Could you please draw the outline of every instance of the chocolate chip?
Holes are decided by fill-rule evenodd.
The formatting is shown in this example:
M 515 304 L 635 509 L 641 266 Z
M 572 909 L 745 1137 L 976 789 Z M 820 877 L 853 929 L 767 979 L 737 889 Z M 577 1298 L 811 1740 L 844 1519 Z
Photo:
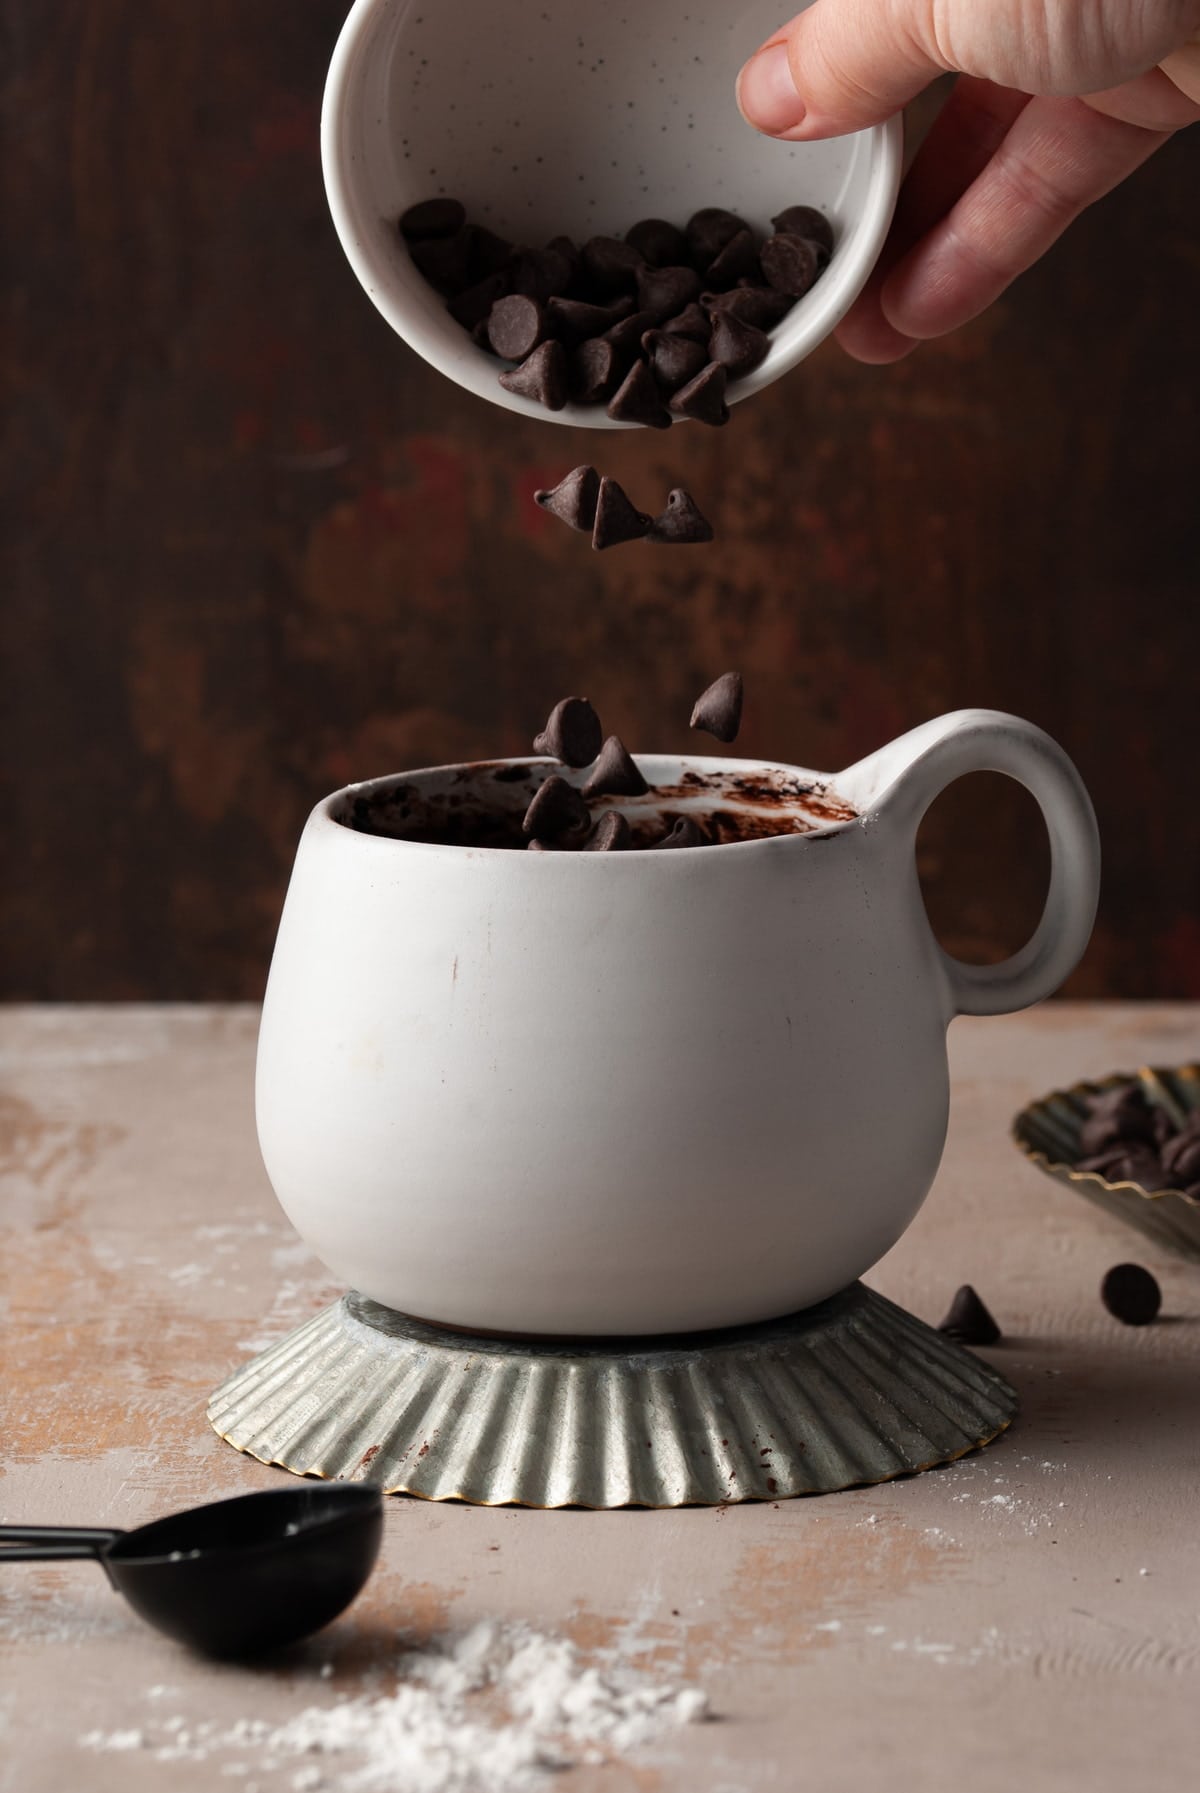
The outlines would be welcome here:
M 672 418 L 663 403 L 653 375 L 645 361 L 637 360 L 606 406 L 607 413 L 613 420 L 664 430 L 671 426 Z
M 588 700 L 572 695 L 558 702 L 551 712 L 544 729 L 534 738 L 534 752 L 555 758 L 572 767 L 579 768 L 592 764 L 601 750 L 602 730 L 598 716 Z
M 588 798 L 612 795 L 638 796 L 644 794 L 650 789 L 632 757 L 616 735 L 611 735 L 604 741 L 593 769 L 583 788 L 583 794 Z
M 602 851 L 627 850 L 633 846 L 632 834 L 626 819 L 616 811 L 609 811 L 601 818 L 589 840 L 585 844 L 582 850 L 591 852 Z
M 592 548 L 600 550 L 645 536 L 651 524 L 651 518 L 636 510 L 618 483 L 607 476 L 602 475 L 592 536 Z
M 470 284 L 469 273 L 472 238 L 471 227 L 464 227 L 452 236 L 412 241 L 408 246 L 412 261 L 424 278 L 445 296 L 459 293 Z
M 508 294 L 510 289 L 507 275 L 501 271 L 489 275 L 448 300 L 447 309 L 454 318 L 467 329 L 473 330 L 477 325 L 486 321 L 495 302 Z
M 533 400 L 551 410 L 561 410 L 565 404 L 567 396 L 567 367 L 565 350 L 556 340 L 544 341 L 520 366 L 499 374 L 499 382 L 506 390 Z
M 723 743 L 730 743 L 735 739 L 740 727 L 743 703 L 743 682 L 740 674 L 734 670 L 723 674 L 705 689 L 694 705 L 690 720 L 690 727 L 710 734 Z
M 730 413 L 725 403 L 726 371 L 719 363 L 710 361 L 693 379 L 675 393 L 669 401 L 671 411 L 678 415 L 713 426 L 719 426 L 728 422 Z
M 635 289 L 639 272 L 644 265 L 642 257 L 633 245 L 612 237 L 594 237 L 584 244 L 582 252 L 583 271 L 595 290 L 601 297 Z
M 581 465 L 570 472 L 554 488 L 534 491 L 535 503 L 576 530 L 590 532 L 594 523 L 599 486 L 599 475 L 591 465 Z
M 551 238 L 546 247 L 560 256 L 568 269 L 567 279 L 560 290 L 562 295 L 572 294 L 579 283 L 583 272 L 582 252 L 570 237 L 562 235 Z
M 685 233 L 693 265 L 700 269 L 708 267 L 732 238 L 747 227 L 743 219 L 723 208 L 703 208 L 691 216 L 687 223 Z
M 666 509 L 653 521 L 646 540 L 659 544 L 672 545 L 702 544 L 713 540 L 714 533 L 711 525 L 699 510 L 691 496 L 683 488 L 676 488 L 669 492 Z
M 673 224 L 659 218 L 647 218 L 633 225 L 625 234 L 625 240 L 651 267 L 661 267 L 681 263 L 687 255 L 687 243 L 684 233 Z
M 963 1345 L 985 1346 L 997 1343 L 1002 1335 L 996 1321 L 971 1285 L 962 1285 L 955 1295 L 948 1313 L 937 1328 L 940 1333 Z
M 667 319 L 660 327 L 665 333 L 687 337 L 703 343 L 707 342 L 710 329 L 710 319 L 700 303 L 694 302 L 685 307 L 677 316 Z
M 400 233 L 410 242 L 452 237 L 466 224 L 466 210 L 459 201 L 448 198 L 435 198 L 410 206 L 399 219 Z
M 702 284 L 698 274 L 688 266 L 668 266 L 659 268 L 646 268 L 638 275 L 637 290 L 639 310 L 649 312 L 656 322 L 676 315 L 688 305 L 698 299 Z
M 611 344 L 620 358 L 626 362 L 639 354 L 642 335 L 656 324 L 656 320 L 652 314 L 639 309 L 618 322 L 605 332 L 603 339 Z
M 527 850 L 543 852 L 550 850 L 546 843 L 536 838 L 531 838 L 527 843 Z
M 587 806 L 578 790 L 558 774 L 553 774 L 538 788 L 521 822 L 524 833 L 544 840 L 553 840 L 565 834 L 578 831 L 587 826 L 590 820 Z
M 623 375 L 625 362 L 612 343 L 601 337 L 583 343 L 571 352 L 568 365 L 568 385 L 571 398 L 581 404 L 601 403 L 612 394 Z
M 524 361 L 548 334 L 547 314 L 539 302 L 520 293 L 497 299 L 488 317 L 488 337 L 495 354 L 511 361 Z
M 795 205 L 785 209 L 771 220 L 775 233 L 795 235 L 813 242 L 822 253 L 823 259 L 827 261 L 832 254 L 834 243 L 833 228 L 828 218 L 816 208 L 805 205 Z
M 474 324 L 470 329 L 470 334 L 472 339 L 478 347 L 491 356 L 493 352 L 487 328 L 487 320 L 483 319 Z
M 510 263 L 511 284 L 513 292 L 544 302 L 564 292 L 571 279 L 571 265 L 564 253 L 548 248 L 540 250 L 525 249 L 518 252 Z
M 554 296 L 548 302 L 546 309 L 552 331 L 568 346 L 574 346 L 588 339 L 598 337 L 615 324 L 632 313 L 635 304 L 631 295 L 623 295 L 607 306 L 597 306 L 582 300 Z
M 673 334 L 660 330 L 649 330 L 642 336 L 641 343 L 659 387 L 668 393 L 673 392 L 693 378 L 707 364 L 709 357 L 706 347 L 688 336 Z
M 749 278 L 760 283 L 762 276 L 754 235 L 748 228 L 735 233 L 704 271 L 704 282 L 710 288 L 721 291 L 734 287 L 740 278 Z
M 1102 1280 L 1100 1292 L 1103 1305 L 1112 1316 L 1127 1325 L 1140 1326 L 1152 1322 L 1159 1313 L 1161 1305 L 1161 1289 L 1153 1275 L 1139 1264 L 1123 1263 L 1110 1268 Z
M 1176 1184 L 1185 1186 L 1200 1177 L 1200 1133 L 1181 1133 L 1164 1145 L 1161 1151 L 1161 1160 L 1164 1170 L 1175 1180 Z
M 498 235 L 486 227 L 475 225 L 473 229 L 473 235 L 470 258 L 470 277 L 472 281 L 478 281 L 492 274 L 506 272 L 515 253 L 515 245 L 509 240 Z
M 800 298 L 811 288 L 820 271 L 819 253 L 815 244 L 804 238 L 785 233 L 767 238 L 760 251 L 760 261 L 767 283 L 778 290 Z
M 791 310 L 797 301 L 792 295 L 779 292 L 769 286 L 737 286 L 727 293 L 704 292 L 701 296 L 701 303 L 714 315 L 720 312 L 727 312 L 763 330 L 770 330 Z
M 738 378 L 750 372 L 762 363 L 770 349 L 770 339 L 762 330 L 728 312 L 718 312 L 714 317 L 709 352 L 713 361 L 718 362 L 726 368 L 729 378 Z
M 694 821 L 687 817 L 679 817 L 671 830 L 654 845 L 656 849 L 701 847 L 710 844 L 706 835 Z
M 1155 1193 L 1173 1188 L 1173 1178 L 1165 1171 L 1159 1158 L 1148 1146 L 1135 1147 L 1131 1150 L 1126 1146 L 1125 1155 L 1114 1160 L 1104 1174 L 1110 1182 L 1129 1182 L 1149 1193 Z

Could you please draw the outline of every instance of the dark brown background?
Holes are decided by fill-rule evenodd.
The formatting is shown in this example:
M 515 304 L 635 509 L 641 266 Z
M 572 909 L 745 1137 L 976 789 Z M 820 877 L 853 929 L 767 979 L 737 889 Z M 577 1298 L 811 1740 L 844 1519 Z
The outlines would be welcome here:
M 1176 139 L 1137 179 L 1097 209 L 985 320 L 895 369 L 863 369 L 829 347 L 718 431 L 597 437 L 515 419 L 446 384 L 396 339 L 358 288 L 328 222 L 317 160 L 318 97 L 345 0 L 2 0 L 8 146 L 0 166 L 5 206 L 5 809 L 14 844 L 1 921 L 6 995 L 40 998 L 252 996 L 260 992 L 294 842 L 310 804 L 336 783 L 409 765 L 523 750 L 552 699 L 581 689 L 635 748 L 686 746 L 690 699 L 719 670 L 740 665 L 750 692 L 740 750 L 835 769 L 926 716 L 967 703 L 1011 707 L 1053 731 L 1076 758 L 1098 802 L 1107 856 L 1102 917 L 1075 994 L 1200 996 L 1197 499 L 1200 131 Z M 1013 945 L 1039 902 L 1045 852 L 1028 800 L 1005 780 L 973 779 L 937 805 L 921 853 L 932 909 L 948 945 L 987 958 Z M 649 505 L 680 480 L 710 506 L 721 539 L 706 551 L 618 550 L 602 558 L 533 508 L 531 489 L 591 457 Z

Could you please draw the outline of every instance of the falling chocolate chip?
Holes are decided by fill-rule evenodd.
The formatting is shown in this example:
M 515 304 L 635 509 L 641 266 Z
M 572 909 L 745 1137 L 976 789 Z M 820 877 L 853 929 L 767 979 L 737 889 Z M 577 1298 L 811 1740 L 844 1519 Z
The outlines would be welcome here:
M 775 233 L 793 235 L 809 240 L 817 246 L 826 261 L 832 255 L 834 240 L 833 228 L 828 218 L 816 208 L 805 205 L 795 205 L 785 209 L 771 220 Z
M 554 488 L 535 491 L 534 498 L 538 505 L 576 530 L 590 532 L 594 523 L 600 480 L 596 471 L 591 465 L 581 465 L 570 472 Z
M 551 410 L 561 410 L 565 404 L 567 396 L 567 369 L 566 354 L 561 344 L 554 340 L 544 341 L 520 366 L 499 374 L 499 382 L 503 388 L 513 393 L 533 400 Z
M 486 321 L 495 302 L 509 293 L 509 282 L 506 273 L 498 272 L 489 275 L 447 300 L 447 310 L 465 328 L 473 331 L 477 325 Z
M 652 518 L 636 510 L 619 484 L 608 476 L 602 475 L 592 536 L 592 547 L 599 551 L 631 540 L 644 538 L 650 527 Z
M 613 392 L 623 376 L 626 363 L 612 343 L 601 337 L 581 343 L 571 354 L 568 365 L 568 387 L 571 398 L 577 403 L 588 404 L 604 402 Z
M 601 819 L 582 850 L 589 852 L 598 852 L 630 849 L 633 844 L 632 834 L 626 819 L 616 811 L 609 811 Z
M 757 282 L 762 278 L 755 237 L 748 228 L 735 233 L 704 271 L 704 283 L 713 290 L 723 291 L 735 286 L 740 278 L 749 278 Z
M 609 342 L 623 362 L 627 363 L 637 356 L 640 350 L 641 340 L 646 331 L 654 326 L 656 321 L 651 313 L 637 310 L 615 324 L 604 333 L 602 340 Z
M 657 849 L 701 847 L 710 844 L 707 837 L 694 821 L 687 817 L 679 817 L 670 831 L 654 845 Z
M 762 330 L 728 312 L 718 312 L 714 317 L 709 352 L 713 361 L 718 362 L 725 367 L 729 378 L 738 378 L 750 372 L 762 363 L 770 349 L 770 339 Z
M 687 337 L 702 343 L 707 343 L 710 327 L 710 322 L 707 314 L 700 303 L 694 302 L 686 306 L 677 316 L 667 319 L 660 327 L 665 333 Z
M 760 251 L 760 261 L 765 278 L 770 286 L 798 298 L 803 296 L 812 286 L 820 271 L 819 253 L 815 244 L 808 239 L 784 233 L 766 239 Z
M 936 1329 L 961 1345 L 985 1346 L 997 1343 L 1002 1335 L 995 1320 L 971 1285 L 963 1285 L 956 1293 L 947 1314 Z
M 607 306 L 597 306 L 581 300 L 555 296 L 548 301 L 546 311 L 551 330 L 569 347 L 589 339 L 598 337 L 633 311 L 634 303 L 632 295 L 622 295 Z
M 444 295 L 454 295 L 470 284 L 469 274 L 472 234 L 470 227 L 464 227 L 452 236 L 423 239 L 408 243 L 409 253 L 414 264 L 425 279 Z
M 398 222 L 401 233 L 409 243 L 454 236 L 466 223 L 466 210 L 459 201 L 449 198 L 434 198 L 414 205 L 405 211 Z
M 687 491 L 676 487 L 669 492 L 666 509 L 653 522 L 646 539 L 651 542 L 666 545 L 683 545 L 707 543 L 713 540 L 714 531 Z
M 582 830 L 590 821 L 588 808 L 578 790 L 560 775 L 552 774 L 538 789 L 523 818 L 522 827 L 525 834 L 545 840 L 554 840 L 566 834 Z
M 645 361 L 637 360 L 606 406 L 607 414 L 616 421 L 664 430 L 671 426 L 672 418 L 664 405 L 653 375 Z
M 736 737 L 740 727 L 743 704 L 743 683 L 741 675 L 734 670 L 723 674 L 705 689 L 694 705 L 690 720 L 690 727 L 710 734 L 723 743 L 731 743 Z
M 743 219 L 723 208 L 703 208 L 692 215 L 684 229 L 692 263 L 698 269 L 707 268 L 720 253 L 731 239 L 747 228 Z
M 718 362 L 710 361 L 695 377 L 672 396 L 669 402 L 671 411 L 678 415 L 713 426 L 721 426 L 728 422 L 730 414 L 725 402 L 727 378 L 726 371 Z
M 615 238 L 595 236 L 583 245 L 582 254 L 583 271 L 596 291 L 603 297 L 635 289 L 639 272 L 644 265 L 642 257 L 633 245 Z
M 709 355 L 705 345 L 689 337 L 655 329 L 647 331 L 640 340 L 659 388 L 669 394 L 692 379 L 708 363 Z
M 688 305 L 698 299 L 702 284 L 699 276 L 692 268 L 685 266 L 669 266 L 658 268 L 644 268 L 638 276 L 637 287 L 638 309 L 649 313 L 656 322 L 676 315 Z
M 533 746 L 536 753 L 552 757 L 574 768 L 589 766 L 601 751 L 602 729 L 598 716 L 588 700 L 573 695 L 560 701 L 551 712 L 545 727 L 534 740 Z
M 625 240 L 651 267 L 661 267 L 681 263 L 688 253 L 685 235 L 678 227 L 662 219 L 648 218 L 635 223 L 625 234 Z
M 774 327 L 798 303 L 792 295 L 780 292 L 770 286 L 737 286 L 726 293 L 704 292 L 701 296 L 701 302 L 713 316 L 720 312 L 727 312 L 765 331 Z
M 1122 1263 L 1111 1268 L 1102 1279 L 1100 1292 L 1103 1305 L 1112 1316 L 1127 1325 L 1138 1326 L 1149 1324 L 1157 1317 L 1161 1306 L 1161 1289 L 1155 1277 L 1142 1266 L 1131 1263 Z
M 542 250 L 526 249 L 516 253 L 510 264 L 510 273 L 513 292 L 545 303 L 553 296 L 562 294 L 570 281 L 571 266 L 566 256 L 557 250 L 547 248 Z
M 488 317 L 488 337 L 495 354 L 511 361 L 524 361 L 548 334 L 547 314 L 539 302 L 522 294 L 516 294 L 497 299 Z
M 649 786 L 632 757 L 616 735 L 611 735 L 603 743 L 593 769 L 583 788 L 584 797 L 591 798 L 613 795 L 639 796 L 647 793 Z

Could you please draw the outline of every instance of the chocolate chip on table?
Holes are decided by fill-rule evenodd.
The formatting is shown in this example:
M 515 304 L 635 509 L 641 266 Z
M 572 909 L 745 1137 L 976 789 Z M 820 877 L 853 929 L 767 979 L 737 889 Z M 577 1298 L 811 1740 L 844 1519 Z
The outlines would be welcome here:
M 757 285 L 740 285 L 725 293 L 703 292 L 700 300 L 714 318 L 717 313 L 729 313 L 765 331 L 774 327 L 798 303 L 795 297 L 769 286 Z
M 709 352 L 712 360 L 724 366 L 729 378 L 738 378 L 752 371 L 766 358 L 770 348 L 770 339 L 762 330 L 728 312 L 719 312 L 714 317 Z
M 596 291 L 603 296 L 636 289 L 638 273 L 644 265 L 642 257 L 633 245 L 615 238 L 598 236 L 591 239 L 583 245 L 582 254 L 583 271 Z
M 580 831 L 589 824 L 590 818 L 587 806 L 579 792 L 559 774 L 552 774 L 538 789 L 527 809 L 522 824 L 524 834 L 544 840 L 555 840 L 561 836 Z
M 708 267 L 733 237 L 746 228 L 745 221 L 725 208 L 711 207 L 701 209 L 692 215 L 685 228 L 685 234 L 693 265 L 700 269 Z
M 597 550 L 603 550 L 628 541 L 643 538 L 650 528 L 652 519 L 636 509 L 618 483 L 608 476 L 602 475 L 592 536 L 592 547 Z
M 636 251 L 649 266 L 658 267 L 679 264 L 686 258 L 688 251 L 686 236 L 678 227 L 665 220 L 649 218 L 637 222 L 625 232 L 625 242 Z
M 600 720 L 588 700 L 571 695 L 555 705 L 543 729 L 533 741 L 534 752 L 552 757 L 574 768 L 589 766 L 600 754 L 603 735 Z
M 669 266 L 660 268 L 645 268 L 639 273 L 637 283 L 637 300 L 639 310 L 648 312 L 656 322 L 675 316 L 689 304 L 697 301 L 703 284 L 694 269 L 686 266 Z
M 759 256 L 764 276 L 770 286 L 798 298 L 808 292 L 821 270 L 818 248 L 808 239 L 785 233 L 769 237 L 760 248 Z
M 606 406 L 607 413 L 613 420 L 659 429 L 671 428 L 672 418 L 664 404 L 653 374 L 645 361 L 639 359 L 634 364 Z
M 701 847 L 710 844 L 708 838 L 697 824 L 690 817 L 679 817 L 670 831 L 653 845 L 657 849 Z
M 581 465 L 570 472 L 554 488 L 534 491 L 535 502 L 542 508 L 577 530 L 590 533 L 594 523 L 600 482 L 599 475 L 591 465 Z
M 1139 1326 L 1149 1324 L 1157 1317 L 1161 1306 L 1161 1289 L 1153 1275 L 1142 1266 L 1131 1263 L 1122 1263 L 1111 1268 L 1102 1279 L 1100 1292 L 1103 1305 L 1113 1317 L 1128 1325 Z
M 632 313 L 635 304 L 631 295 L 622 295 L 609 304 L 601 306 L 577 299 L 554 296 L 547 303 L 547 315 L 551 330 L 568 346 L 574 346 L 588 339 L 599 337 L 615 324 Z
M 518 366 L 499 375 L 499 383 L 508 391 L 533 400 L 552 410 L 561 410 L 567 401 L 567 366 L 566 353 L 561 343 L 551 339 L 539 345 L 528 358 Z
M 549 333 L 547 310 L 536 300 L 522 294 L 514 294 L 499 299 L 494 303 L 488 318 L 488 338 L 494 352 L 504 359 L 516 362 L 525 360 Z
M 411 242 L 454 236 L 466 223 L 466 210 L 458 200 L 438 197 L 412 205 L 400 216 L 399 227 L 402 235 Z
M 581 849 L 586 852 L 598 852 L 630 849 L 633 844 L 632 834 L 626 819 L 618 811 L 609 811 L 601 819 L 590 837 Z
M 735 287 L 740 279 L 749 278 L 758 283 L 762 278 L 755 237 L 748 228 L 735 233 L 704 271 L 704 284 L 713 290 L 720 291 Z
M 833 228 L 828 218 L 816 208 L 805 205 L 794 205 L 787 208 L 772 219 L 773 230 L 779 234 L 795 235 L 813 242 L 822 253 L 825 261 L 832 255 L 834 240 Z
M 705 345 L 688 336 L 670 333 L 660 329 L 652 329 L 644 333 L 641 344 L 660 390 L 671 393 L 695 377 L 708 364 L 709 354 Z
M 702 343 L 707 342 L 711 327 L 709 317 L 700 302 L 694 302 L 687 305 L 677 316 L 667 319 L 659 326 L 664 333 L 691 338 Z
M 730 413 L 725 401 L 727 378 L 726 370 L 717 362 L 711 361 L 694 378 L 672 395 L 669 403 L 671 411 L 677 415 L 713 426 L 721 426 L 728 422 Z
M 646 539 L 651 542 L 668 545 L 686 545 L 707 543 L 714 539 L 714 531 L 689 494 L 682 488 L 676 488 L 669 492 L 666 509 L 653 522 Z
M 582 788 L 586 799 L 612 795 L 640 796 L 650 789 L 632 757 L 616 735 L 611 735 L 603 743 L 590 776 Z
M 960 1344 L 970 1346 L 988 1346 L 1000 1341 L 1002 1334 L 996 1321 L 971 1285 L 963 1285 L 956 1293 L 947 1314 L 937 1327 L 938 1332 Z
M 625 361 L 613 344 L 603 338 L 596 338 L 580 344 L 570 355 L 568 365 L 568 387 L 570 395 L 575 402 L 583 404 L 604 402 L 615 390 L 625 372 Z
M 723 674 L 705 689 L 694 705 L 690 720 L 690 727 L 710 734 L 723 743 L 731 743 L 736 737 L 740 727 L 743 704 L 743 682 L 740 674 L 734 670 Z

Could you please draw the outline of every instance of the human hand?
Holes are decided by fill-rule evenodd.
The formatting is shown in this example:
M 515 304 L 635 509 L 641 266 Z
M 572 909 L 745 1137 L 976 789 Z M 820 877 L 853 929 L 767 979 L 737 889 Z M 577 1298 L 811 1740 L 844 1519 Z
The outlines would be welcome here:
M 845 349 L 864 362 L 888 363 L 978 315 L 1051 245 L 1079 213 L 1134 171 L 1178 128 L 1200 121 L 1200 0 L 817 0 L 752 56 L 738 79 L 738 102 L 748 122 L 768 135 L 795 142 L 830 137 L 876 124 L 900 109 L 938 76 L 953 71 L 960 77 L 903 182 L 896 215 L 880 264 L 837 334 Z

